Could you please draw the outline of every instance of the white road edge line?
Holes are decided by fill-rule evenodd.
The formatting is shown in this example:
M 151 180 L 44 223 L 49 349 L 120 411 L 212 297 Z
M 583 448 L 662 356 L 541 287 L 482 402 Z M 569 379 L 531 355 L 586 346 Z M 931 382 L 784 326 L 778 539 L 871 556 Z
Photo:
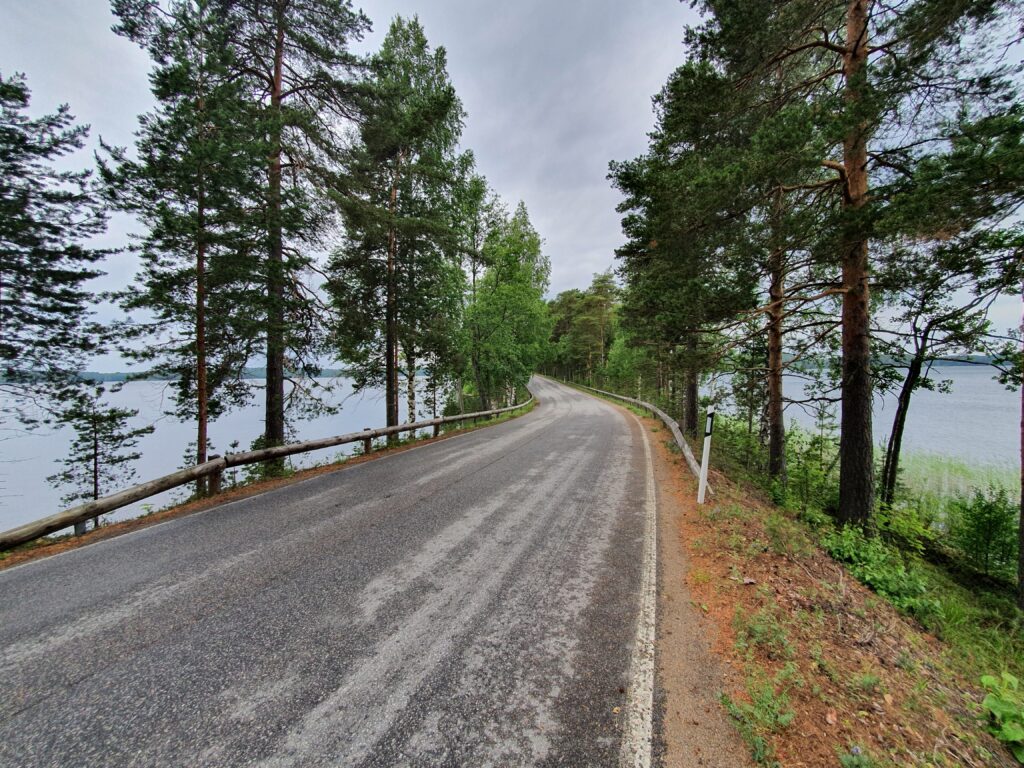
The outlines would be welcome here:
M 639 426 L 643 437 L 646 472 L 646 497 L 644 501 L 645 526 L 640 594 L 640 609 L 635 640 L 630 662 L 630 679 L 627 695 L 625 724 L 619 764 L 621 768 L 649 768 L 652 760 L 654 689 L 655 663 L 657 523 L 656 491 L 651 451 L 646 429 L 635 415 L 630 414 Z

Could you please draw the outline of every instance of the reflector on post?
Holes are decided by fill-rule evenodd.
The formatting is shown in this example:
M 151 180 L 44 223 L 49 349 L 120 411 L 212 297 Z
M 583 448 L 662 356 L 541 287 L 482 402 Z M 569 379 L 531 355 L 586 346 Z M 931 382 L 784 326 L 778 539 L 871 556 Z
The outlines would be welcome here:
M 703 448 L 702 460 L 700 468 L 699 488 L 698 493 L 698 504 L 704 504 L 706 492 L 709 463 L 711 440 L 713 431 L 715 411 L 712 407 L 707 411 Z

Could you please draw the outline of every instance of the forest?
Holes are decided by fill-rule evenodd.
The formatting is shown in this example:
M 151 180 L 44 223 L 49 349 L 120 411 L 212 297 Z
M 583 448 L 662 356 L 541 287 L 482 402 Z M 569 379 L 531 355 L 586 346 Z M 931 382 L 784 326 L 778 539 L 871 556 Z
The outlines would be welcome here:
M 31 73 L 0 74 L 0 343 L 3 359 L 4 422 L 22 429 L 65 424 L 77 435 L 54 482 L 67 492 L 65 503 L 101 497 L 133 481 L 138 439 L 153 429 L 130 427 L 135 412 L 107 405 L 103 395 L 112 386 L 84 374 L 95 354 L 112 351 L 172 389 L 175 416 L 196 426 L 186 466 L 208 460 L 210 422 L 259 395 L 265 401 L 265 429 L 254 448 L 285 444 L 295 420 L 331 409 L 324 370 L 341 368 L 358 389 L 379 388 L 386 392 L 386 424 L 398 425 L 400 398 L 405 398 L 410 422 L 420 413 L 483 410 L 516 401 L 545 349 L 549 334 L 544 300 L 550 267 L 524 204 L 510 207 L 492 190 L 460 140 L 467 115 L 449 77 L 445 49 L 432 47 L 418 18 L 394 18 L 378 51 L 366 56 L 352 52 L 372 25 L 348 0 L 112 0 L 116 33 L 148 53 L 154 109 L 139 116 L 133 147 L 99 144 L 94 167 L 67 171 L 67 162 L 86 146 L 88 128 L 77 124 L 68 105 L 41 117 L 30 116 Z M 92 246 L 113 213 L 133 216 L 140 232 L 126 247 L 138 264 L 135 280 L 123 290 L 98 295 L 90 285 L 113 252 Z M 104 324 L 95 319 L 100 304 L 117 306 L 120 318 Z M 272 462 L 262 467 L 264 475 L 285 470 Z
M 772 502 L 814 528 L 821 547 L 870 587 L 963 654 L 968 676 L 1024 671 L 1024 521 L 1018 488 L 980 483 L 948 498 L 931 498 L 904 482 L 900 453 L 914 394 L 948 387 L 940 363 L 955 360 L 984 365 L 1007 389 L 1021 388 L 1021 329 L 995 327 L 989 312 L 998 297 L 1021 296 L 1024 282 L 1020 209 L 1024 199 L 1024 123 L 1019 96 L 1022 29 L 1019 4 L 930 0 L 893 4 L 805 0 L 755 4 L 709 0 L 702 25 L 687 30 L 688 57 L 654 98 L 657 123 L 642 157 L 611 163 L 609 179 L 625 198 L 619 209 L 627 242 L 617 253 L 616 271 L 596 275 L 589 288 L 562 292 L 551 302 L 552 348 L 544 369 L 554 376 L 656 403 L 678 420 L 699 451 L 704 409 L 717 406 L 714 465 L 759 487 Z M 873 442 L 874 403 L 880 392 L 895 400 L 884 446 Z M 806 408 L 818 416 L 816 430 L 786 425 L 786 409 Z M 1000 736 L 1024 756 L 1024 735 L 1012 724 Z M 988 677 L 992 697 L 1014 697 L 1007 683 Z

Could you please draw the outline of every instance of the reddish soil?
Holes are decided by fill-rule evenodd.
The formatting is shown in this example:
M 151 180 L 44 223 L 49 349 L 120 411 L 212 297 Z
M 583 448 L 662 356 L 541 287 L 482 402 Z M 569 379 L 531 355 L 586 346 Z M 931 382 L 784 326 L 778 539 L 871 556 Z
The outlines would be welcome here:
M 855 747 L 874 761 L 863 766 L 1016 766 L 1006 750 L 985 732 L 978 717 L 981 690 L 954 674 L 943 660 L 943 644 L 848 575 L 841 566 L 818 548 L 808 527 L 712 470 L 711 484 L 716 494 L 712 502 L 698 508 L 695 482 L 661 423 L 648 419 L 661 461 L 674 465 L 678 471 L 658 474 L 660 501 L 667 498 L 681 510 L 676 535 L 686 561 L 685 590 L 701 613 L 712 652 L 722 665 L 722 688 L 736 703 L 750 702 L 749 688 L 760 683 L 789 698 L 779 709 L 793 711 L 793 722 L 773 728 L 759 727 L 752 731 L 763 738 L 768 750 L 761 762 L 789 767 L 840 766 L 839 757 Z

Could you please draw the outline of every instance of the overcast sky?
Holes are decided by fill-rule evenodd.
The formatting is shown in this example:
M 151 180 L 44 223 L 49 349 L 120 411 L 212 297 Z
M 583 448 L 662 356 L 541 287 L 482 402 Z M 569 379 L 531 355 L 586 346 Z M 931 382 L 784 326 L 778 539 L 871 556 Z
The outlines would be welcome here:
M 622 241 L 616 205 L 619 198 L 606 179 L 609 160 L 631 158 L 643 152 L 653 122 L 651 99 L 684 56 L 683 28 L 697 19 L 689 4 L 671 0 L 378 0 L 360 4 L 375 25 L 362 50 L 377 48 L 393 15 L 419 15 L 431 43 L 447 48 L 451 76 L 468 114 L 463 144 L 477 155 L 479 169 L 510 206 L 523 199 L 543 238 L 552 263 L 551 293 L 588 285 L 592 274 L 613 266 L 613 251 Z M 57 104 L 67 102 L 81 122 L 91 124 L 90 150 L 99 136 L 114 144 L 130 144 L 138 115 L 152 108 L 147 79 L 149 60 L 135 45 L 109 32 L 113 20 L 106 0 L 0 0 L 5 25 L 0 25 L 0 73 L 25 72 L 33 95 L 33 112 L 52 111 Z M 127 253 L 108 262 L 108 286 L 125 285 L 136 268 Z M 1004 329 L 1019 323 L 1019 301 L 1007 296 L 993 314 L 997 327 Z M 123 246 L 129 221 L 114 219 L 106 241 Z M 91 162 L 91 155 L 82 156 L 81 165 Z
M 419 14 L 431 44 L 447 48 L 451 76 L 468 114 L 463 144 L 477 155 L 479 169 L 508 204 L 525 201 L 552 260 L 552 293 L 588 284 L 592 274 L 612 266 L 614 249 L 622 242 L 615 206 L 619 198 L 605 179 L 609 160 L 630 158 L 642 152 L 653 123 L 650 99 L 683 58 L 683 27 L 696 17 L 688 5 L 672 0 L 371 0 L 356 4 L 373 20 L 374 29 L 362 49 L 377 48 L 393 16 Z M 135 45 L 109 32 L 113 20 L 106 0 L 0 0 L 6 24 L 0 26 L 0 73 L 25 72 L 33 94 L 33 112 L 49 111 L 66 101 L 80 121 L 92 125 L 91 143 L 98 137 L 122 145 L 131 143 L 137 116 L 153 106 L 147 83 L 149 60 Z M 107 266 L 112 282 L 123 284 L 134 270 L 127 255 Z M 109 239 L 124 240 L 125 221 L 114 221 Z

